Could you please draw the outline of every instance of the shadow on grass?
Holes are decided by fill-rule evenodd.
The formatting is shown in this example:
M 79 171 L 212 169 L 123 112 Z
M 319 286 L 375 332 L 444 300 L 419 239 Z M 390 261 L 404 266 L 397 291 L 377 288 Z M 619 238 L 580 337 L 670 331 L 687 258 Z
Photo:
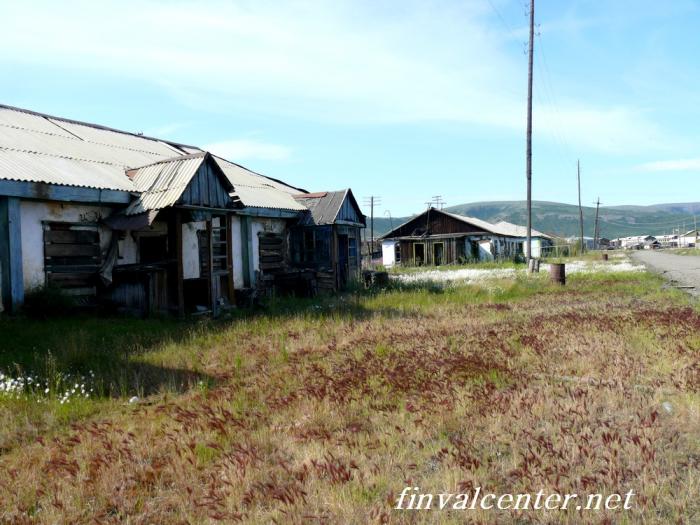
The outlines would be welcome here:
M 0 318 L 0 370 L 12 376 L 30 376 L 53 383 L 60 380 L 62 374 L 85 377 L 99 397 L 109 397 L 153 394 L 164 390 L 181 392 L 203 382 L 211 386 L 217 379 L 197 371 L 155 365 L 140 359 L 149 352 L 167 344 L 179 344 L 202 330 L 199 323 L 169 319 L 137 319 L 122 317 L 102 317 L 81 315 L 40 320 L 21 318 Z
M 181 392 L 200 384 L 213 386 L 229 372 L 221 369 L 221 375 L 210 375 L 197 370 L 195 353 L 208 348 L 196 346 L 199 340 L 205 341 L 208 335 L 218 334 L 242 321 L 266 318 L 284 321 L 291 318 L 366 320 L 376 316 L 387 318 L 419 318 L 436 303 L 474 304 L 505 301 L 538 293 L 536 288 L 520 283 L 509 289 L 497 293 L 486 291 L 481 287 L 452 287 L 437 283 L 394 283 L 384 290 L 355 289 L 349 293 L 311 298 L 274 298 L 267 300 L 260 307 L 234 310 L 219 319 L 187 319 L 161 318 L 139 319 L 127 317 L 85 315 L 37 320 L 20 317 L 0 317 L 0 370 L 13 376 L 33 376 L 46 380 L 66 374 L 90 377 L 98 397 L 144 396 L 164 391 Z M 175 352 L 187 354 L 174 362 L 187 364 L 174 367 L 164 362 L 161 366 L 153 355 L 167 346 L 175 346 Z

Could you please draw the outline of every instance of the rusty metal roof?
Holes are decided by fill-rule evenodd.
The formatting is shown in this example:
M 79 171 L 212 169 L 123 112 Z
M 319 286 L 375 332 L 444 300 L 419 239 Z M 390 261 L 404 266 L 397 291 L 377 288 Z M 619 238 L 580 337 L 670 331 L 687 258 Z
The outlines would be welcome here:
M 321 192 L 310 194 L 302 194 L 294 196 L 295 200 L 309 210 L 309 214 L 302 218 L 302 224 L 313 225 L 328 225 L 334 223 L 348 191 L 342 189 L 341 191 Z

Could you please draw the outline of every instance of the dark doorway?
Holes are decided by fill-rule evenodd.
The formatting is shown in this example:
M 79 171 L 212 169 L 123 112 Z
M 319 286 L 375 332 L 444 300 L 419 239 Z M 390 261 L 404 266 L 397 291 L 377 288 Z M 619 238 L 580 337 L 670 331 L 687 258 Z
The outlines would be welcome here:
M 345 288 L 348 278 L 348 235 L 339 234 L 338 237 L 338 283 L 340 288 Z
M 168 259 L 168 243 L 166 235 L 160 235 L 156 236 L 143 236 L 139 237 L 139 259 L 142 264 L 149 264 L 161 262 Z
M 417 243 L 413 245 L 414 249 L 414 264 L 419 266 L 425 263 L 425 244 L 421 243 Z
M 433 246 L 433 262 L 435 266 L 439 266 L 443 264 L 444 254 L 444 243 L 434 243 Z

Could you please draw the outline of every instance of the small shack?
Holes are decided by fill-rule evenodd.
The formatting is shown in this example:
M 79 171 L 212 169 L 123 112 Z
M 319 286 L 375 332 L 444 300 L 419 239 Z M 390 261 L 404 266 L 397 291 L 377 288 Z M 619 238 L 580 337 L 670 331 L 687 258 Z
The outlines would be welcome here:
M 309 210 L 302 214 L 297 224 L 290 229 L 292 264 L 300 268 L 309 268 L 316 271 L 317 285 L 319 291 L 335 291 L 344 289 L 351 281 L 359 279 L 361 264 L 360 244 L 361 238 L 361 229 L 366 226 L 366 221 L 350 189 L 337 191 L 310 193 L 295 195 L 295 199 Z

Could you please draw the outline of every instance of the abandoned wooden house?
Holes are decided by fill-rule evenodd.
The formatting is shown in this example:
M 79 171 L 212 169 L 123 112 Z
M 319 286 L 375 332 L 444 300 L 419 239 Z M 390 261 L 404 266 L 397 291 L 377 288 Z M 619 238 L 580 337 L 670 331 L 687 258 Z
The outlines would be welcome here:
M 335 291 L 353 277 L 357 262 L 351 254 L 364 219 L 350 191 L 322 194 L 332 197 L 332 203 L 275 179 L 269 178 L 211 154 L 199 148 L 6 106 L 0 106 L 0 305 L 13 312 L 21 307 L 26 292 L 47 284 L 58 286 L 83 303 L 108 302 L 122 309 L 143 313 L 212 311 L 234 304 L 239 294 L 275 286 L 275 278 L 287 274 L 294 276 L 304 267 L 311 280 Z M 328 269 L 318 263 L 326 255 L 321 241 L 312 245 L 324 255 L 294 252 L 309 247 L 290 242 L 290 232 L 329 227 L 333 241 Z M 324 215 L 337 201 L 339 206 L 333 220 Z M 324 203 L 324 214 L 316 216 L 313 203 Z M 328 286 L 327 269 L 334 272 L 332 286 Z
M 361 230 L 366 224 L 365 219 L 350 189 L 340 191 L 312 193 L 296 195 L 295 199 L 309 210 L 303 215 L 298 224 L 291 229 L 291 237 L 293 264 L 299 267 L 310 267 L 317 271 L 319 288 L 329 290 L 342 289 L 351 281 L 358 278 L 361 267 L 361 256 L 359 248 L 361 240 Z
M 512 259 L 518 256 L 526 256 L 526 228 L 503 221 L 493 224 L 483 220 L 451 213 L 431 207 L 423 213 L 412 218 L 381 237 L 382 246 L 383 264 L 388 267 L 399 264 L 407 266 L 456 264 L 462 262 Z M 543 247 L 551 244 L 552 237 L 532 229 L 532 247 L 533 257 L 540 257 Z

